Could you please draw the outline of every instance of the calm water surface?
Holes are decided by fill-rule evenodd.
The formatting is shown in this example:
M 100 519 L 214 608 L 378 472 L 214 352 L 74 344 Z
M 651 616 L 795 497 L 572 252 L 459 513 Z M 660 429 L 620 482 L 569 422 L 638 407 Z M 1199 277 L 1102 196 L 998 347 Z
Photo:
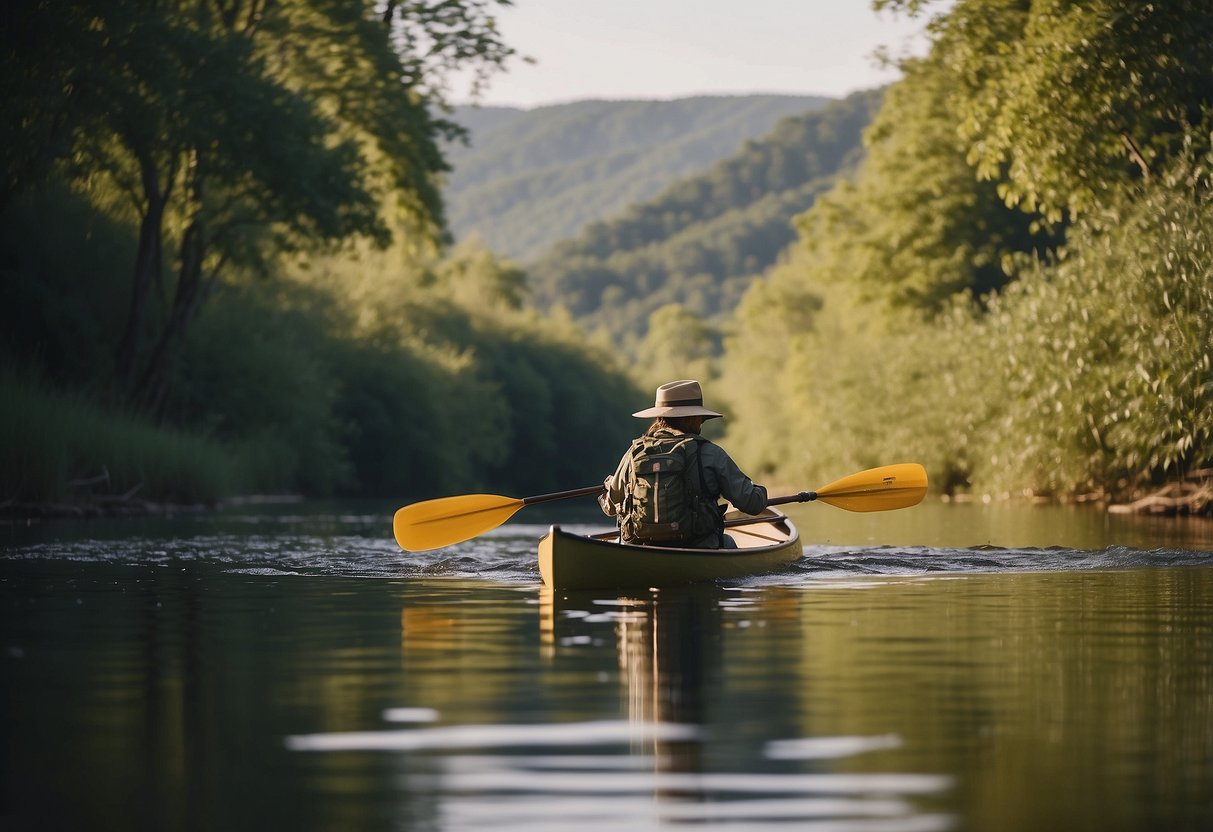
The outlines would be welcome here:
M 297 830 L 642 830 L 700 825 L 727 830 L 1205 830 L 1213 828 L 1213 524 L 1112 517 L 1091 509 L 927 505 L 885 515 L 853 515 L 818 505 L 793 510 L 808 542 L 805 558 L 783 573 L 723 585 L 638 593 L 550 593 L 541 587 L 534 556 L 541 525 L 513 524 L 475 541 L 432 553 L 402 554 L 390 538 L 390 507 L 257 509 L 160 521 L 114 521 L 0 529 L 0 829 Z M 593 524 L 592 516 L 533 507 L 520 520 Z

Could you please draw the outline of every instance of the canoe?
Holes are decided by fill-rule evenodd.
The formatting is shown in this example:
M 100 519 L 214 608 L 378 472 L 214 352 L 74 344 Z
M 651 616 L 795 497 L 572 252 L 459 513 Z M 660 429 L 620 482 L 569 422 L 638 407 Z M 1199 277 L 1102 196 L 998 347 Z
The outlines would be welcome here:
M 554 589 L 644 588 L 745 577 L 777 571 L 803 556 L 798 529 L 784 514 L 768 509 L 756 517 L 733 513 L 726 517 L 726 523 L 742 521 L 740 525 L 730 525 L 726 530 L 738 543 L 738 549 L 698 549 L 631 545 L 620 543 L 617 534 L 586 536 L 569 533 L 554 525 L 539 543 L 539 565 L 544 584 Z

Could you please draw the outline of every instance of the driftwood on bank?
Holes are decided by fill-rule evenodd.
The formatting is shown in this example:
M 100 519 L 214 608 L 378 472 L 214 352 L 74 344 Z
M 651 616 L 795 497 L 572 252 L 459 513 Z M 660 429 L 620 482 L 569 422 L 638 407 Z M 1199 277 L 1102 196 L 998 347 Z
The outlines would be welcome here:
M 177 502 L 146 499 L 135 496 L 142 484 L 123 494 L 113 495 L 92 495 L 86 499 L 69 502 L 0 500 L 0 525 L 26 524 L 46 520 L 79 518 L 130 517 L 171 517 L 175 515 L 212 511 L 224 508 L 245 506 L 294 504 L 303 502 L 304 496 L 295 494 L 263 494 L 245 495 L 208 502 Z
M 1190 515 L 1204 515 L 1213 513 L 1213 468 L 1190 472 L 1183 480 L 1166 484 L 1157 490 L 1130 502 L 1109 505 L 1107 510 L 1112 513 L 1123 514 Z
M 28 500 L 14 499 L 0 500 L 0 524 L 22 523 L 59 518 L 79 518 L 165 516 L 211 509 L 213 505 L 174 502 L 148 499 L 137 496 L 144 486 L 142 480 L 122 493 L 114 493 L 112 489 L 114 484 L 107 467 L 103 465 L 99 474 L 71 479 L 67 483 L 74 493 L 66 500 Z M 99 486 L 104 486 L 106 490 L 98 491 Z
M 96 497 L 86 502 L 34 502 L 11 500 L 0 502 L 0 524 L 55 518 L 80 518 L 162 516 L 202 511 L 213 509 L 213 505 L 170 503 L 135 498 L 123 499 L 116 497 Z

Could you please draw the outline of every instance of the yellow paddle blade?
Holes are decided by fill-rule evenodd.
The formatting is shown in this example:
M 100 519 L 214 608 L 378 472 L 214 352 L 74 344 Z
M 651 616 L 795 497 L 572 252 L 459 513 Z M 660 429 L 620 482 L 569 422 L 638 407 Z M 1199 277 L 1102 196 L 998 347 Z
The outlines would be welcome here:
M 817 499 L 847 510 L 859 512 L 883 511 L 910 507 L 922 501 L 927 489 L 927 474 L 922 465 L 915 463 L 902 463 L 866 470 L 844 477 L 816 491 Z
M 443 547 L 468 540 L 503 524 L 525 503 L 522 499 L 486 494 L 472 494 L 435 499 L 408 505 L 396 511 L 393 521 L 394 536 L 399 546 L 406 551 L 418 551 Z

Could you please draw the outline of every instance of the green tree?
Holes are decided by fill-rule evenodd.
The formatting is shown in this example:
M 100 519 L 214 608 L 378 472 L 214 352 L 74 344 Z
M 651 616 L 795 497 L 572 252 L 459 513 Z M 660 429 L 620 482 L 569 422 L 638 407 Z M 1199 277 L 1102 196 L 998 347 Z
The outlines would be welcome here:
M 442 104 L 442 72 L 463 63 L 497 66 L 509 55 L 492 25 L 491 7 L 480 2 L 350 3 L 322 0 L 145 3 L 74 0 L 61 10 L 61 27 L 46 24 L 61 4 L 18 2 L 4 44 L 4 65 L 21 69 L 10 105 L 19 141 L 6 157 L 5 198 L 53 171 L 49 153 L 31 154 L 32 137 L 52 135 L 60 140 L 52 151 L 72 155 L 65 174 L 93 189 L 95 199 L 125 211 L 139 228 L 127 322 L 118 341 L 114 368 L 120 384 L 136 401 L 155 406 L 165 394 L 171 360 L 200 304 L 225 267 L 263 268 L 282 253 L 362 235 L 384 244 L 401 219 L 412 236 L 441 238 L 441 203 L 434 177 L 445 168 L 437 142 L 456 128 L 431 116 L 429 107 Z M 174 274 L 171 292 L 160 288 L 166 270 Z M 165 299 L 154 316 L 149 307 L 162 294 Z
M 1209 131 L 1196 115 L 1208 107 L 1208 85 L 1186 83 L 1211 67 L 1204 57 L 1190 71 L 1175 69 L 1173 60 L 1194 54 L 1177 15 L 1141 4 L 1063 4 L 963 0 L 931 24 L 935 42 L 928 56 L 905 63 L 906 78 L 891 89 L 867 137 L 869 153 L 853 183 L 840 185 L 801 220 L 801 241 L 789 259 L 748 292 L 733 324 L 723 365 L 726 388 L 739 394 L 729 438 L 784 477 L 831 473 L 899 458 L 921 459 L 937 485 L 948 491 L 972 485 L 992 493 L 1123 494 L 1211 464 L 1211 307 Z M 1122 45 L 1130 65 L 1139 60 L 1169 78 L 1135 79 L 1139 90 L 1150 89 L 1124 142 L 1110 103 Z M 772 341 L 786 343 L 787 354 L 762 384 L 747 383 L 747 373 Z M 982 153 L 1000 143 L 1040 162 L 1017 167 L 1011 156 L 983 168 Z M 772 419 L 800 437 L 791 453 L 767 433 Z M 1100 145 L 1076 150 L 1061 167 L 1050 148 L 1076 139 Z M 798 328 L 782 324 L 796 303 L 816 312 Z M 1037 110 L 1027 101 L 1041 72 L 1053 72 Z M 1202 32 L 1209 12 L 1179 2 Z M 1092 21 L 1102 21 L 1099 36 L 1078 37 Z M 1016 198 L 1020 188 L 1035 189 L 1036 197 Z M 1049 69 L 1031 66 L 1036 50 Z M 916 10 L 925 3 L 882 3 Z M 1014 125 L 997 121 L 1017 111 Z M 1144 37 L 1150 45 L 1119 42 Z
M 1039 218 L 1004 205 L 994 183 L 979 181 L 956 132 L 957 119 L 952 72 L 941 53 L 933 52 L 927 57 L 903 62 L 904 81 L 887 90 L 882 108 L 863 137 L 868 154 L 853 183 L 842 184 L 799 219 L 802 243 L 820 254 L 817 259 L 823 278 L 839 277 L 862 284 L 873 297 L 930 314 L 943 310 L 957 292 L 980 298 L 1004 286 L 1011 277 L 1011 256 L 1016 252 L 1053 249 L 1060 237 L 1040 226 Z
M 743 468 L 756 476 L 803 474 L 816 434 L 815 406 L 822 399 L 805 364 L 816 354 L 815 337 L 824 304 L 823 291 L 802 279 L 807 252 L 800 250 L 770 270 L 764 279 L 751 285 L 728 325 L 719 388 L 726 394 L 731 418 L 727 426 L 729 446 Z M 785 439 L 790 436 L 798 437 L 791 445 Z
M 278 302 L 292 310 L 309 294 L 320 296 L 335 327 L 326 337 L 297 336 L 276 353 L 286 361 L 297 349 L 305 354 L 318 348 L 335 382 L 334 410 L 353 471 L 354 487 L 364 493 L 419 497 L 481 488 L 533 493 L 558 490 L 605 476 L 634 428 L 620 404 L 643 399 L 624 370 L 604 351 L 589 345 L 570 321 L 541 316 L 521 303 L 525 276 L 510 262 L 468 242 L 444 254 L 401 261 L 399 251 L 364 250 L 356 259 L 347 256 L 318 258 L 291 277 L 303 288 Z M 323 394 L 306 406 L 310 423 L 322 416 Z
M 640 358 L 637 376 L 642 386 L 653 388 L 668 381 L 685 378 L 693 378 L 705 383 L 711 381 L 715 374 L 713 358 L 720 352 L 720 335 L 700 317 L 678 304 L 668 304 L 656 310 L 649 317 L 647 331 L 637 352 Z
M 1065 258 L 1035 267 L 974 326 L 960 329 L 952 337 L 986 345 L 987 371 L 1003 381 L 1003 402 L 991 424 L 990 454 L 976 474 L 981 481 L 999 489 L 1029 488 L 1047 493 L 1125 492 L 1213 464 L 1213 223 L 1213 156 L 1183 157 L 1157 173 L 1118 213 L 1115 226 L 1105 230 L 1106 220 L 1084 219 L 1075 225 Z
M 1202 0 L 1091 0 L 1087 2 L 1008 0 L 963 0 L 933 22 L 933 52 L 954 72 L 960 119 L 956 125 L 981 178 L 997 182 L 1004 199 L 1055 220 L 1099 207 L 1135 179 L 1147 177 L 1180 150 L 1184 140 L 1205 122 L 1213 97 L 1213 10 Z M 910 0 L 876 0 L 875 8 L 900 8 L 915 12 L 929 4 Z M 1208 146 L 1208 130 L 1200 144 Z
M 498 257 L 482 246 L 478 240 L 470 240 L 459 244 L 450 250 L 427 280 L 446 292 L 448 296 L 466 308 L 481 308 L 487 310 L 518 310 L 522 308 L 527 297 L 527 275 L 516 263 Z

